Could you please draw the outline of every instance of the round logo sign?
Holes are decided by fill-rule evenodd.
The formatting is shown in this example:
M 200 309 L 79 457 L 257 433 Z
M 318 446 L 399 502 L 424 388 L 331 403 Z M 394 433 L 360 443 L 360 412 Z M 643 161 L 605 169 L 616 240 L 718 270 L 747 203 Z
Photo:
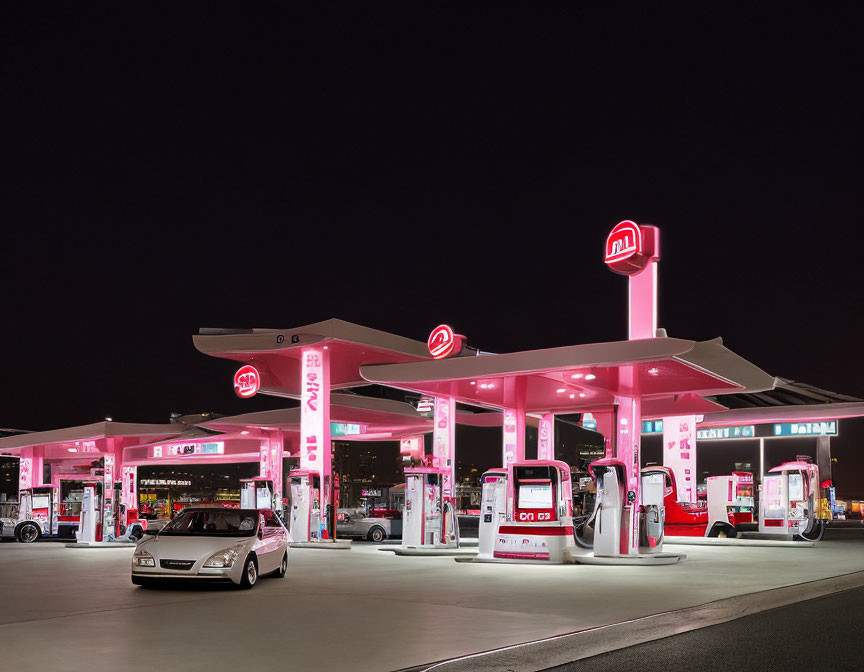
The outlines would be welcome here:
M 652 227 L 641 227 L 631 220 L 624 220 L 616 225 L 608 235 L 605 246 L 604 260 L 611 270 L 617 273 L 631 275 L 636 274 L 643 270 L 648 264 L 656 246 L 654 239 L 651 234 L 657 231 Z M 647 245 L 644 236 L 647 230 L 649 238 Z
M 443 324 L 435 328 L 430 334 L 427 341 L 427 346 L 431 356 L 435 359 L 442 359 L 452 354 L 456 345 L 456 338 L 452 329 L 449 325 Z
M 241 398 L 249 398 L 254 396 L 260 389 L 260 375 L 257 369 L 250 365 L 245 365 L 236 371 L 234 378 L 234 390 L 237 396 Z

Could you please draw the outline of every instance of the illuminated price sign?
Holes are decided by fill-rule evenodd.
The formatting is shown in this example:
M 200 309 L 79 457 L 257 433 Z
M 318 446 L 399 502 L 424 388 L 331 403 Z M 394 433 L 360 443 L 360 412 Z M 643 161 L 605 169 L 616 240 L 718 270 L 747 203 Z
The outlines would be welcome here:
M 744 426 L 733 426 L 712 428 L 698 429 L 696 435 L 697 440 L 719 440 L 730 439 L 755 438 L 755 426 L 750 425 Z
M 330 422 L 331 432 L 331 436 L 357 435 L 365 432 L 365 426 L 358 424 L 342 423 Z
M 779 437 L 818 436 L 836 436 L 838 433 L 838 423 L 835 419 L 830 421 L 790 423 L 780 423 L 774 424 L 773 437 Z
M 195 443 L 160 445 L 154 446 L 151 452 L 151 456 L 156 458 L 163 457 L 193 455 L 205 455 L 224 454 L 224 442 L 211 442 L 207 443 Z

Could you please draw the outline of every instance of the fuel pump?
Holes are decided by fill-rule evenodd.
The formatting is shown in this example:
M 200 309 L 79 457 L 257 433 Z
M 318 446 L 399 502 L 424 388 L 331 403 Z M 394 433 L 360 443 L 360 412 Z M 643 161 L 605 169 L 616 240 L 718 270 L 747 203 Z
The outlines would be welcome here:
M 759 506 L 759 533 L 764 534 L 791 536 L 796 540 L 819 541 L 824 534 L 825 520 L 819 517 L 820 513 L 817 506 L 820 486 L 818 466 L 810 462 L 801 460 L 783 464 L 770 470 L 763 478 Z
M 321 540 L 320 519 L 320 475 L 315 471 L 297 469 L 289 472 L 289 488 L 291 496 L 290 529 L 291 537 L 293 542 L 304 542 Z
M 481 494 L 481 507 L 478 536 L 479 547 L 477 556 L 477 560 L 492 559 L 495 541 L 500 526 L 506 519 L 507 473 L 507 469 L 499 468 L 493 468 L 483 474 Z
M 662 552 L 665 522 L 665 507 L 664 503 L 665 491 L 665 478 L 663 473 L 641 473 L 640 493 L 642 502 L 640 508 L 640 530 L 639 553 L 657 553 Z
M 597 493 L 594 513 L 578 531 L 575 536 L 577 544 L 584 548 L 593 548 L 595 557 L 615 557 L 628 555 L 627 532 L 629 526 L 628 511 L 633 510 L 628 506 L 624 485 L 626 477 L 625 463 L 616 458 L 604 458 L 589 464 L 589 471 L 595 480 Z M 647 468 L 641 472 L 640 493 L 641 501 L 636 513 L 639 517 L 639 556 L 656 555 L 656 559 L 673 557 L 663 552 L 666 520 L 666 470 Z M 583 537 L 585 527 L 593 527 L 594 535 L 593 544 Z
M 241 508 L 248 509 L 268 509 L 275 508 L 273 480 L 265 477 L 257 477 L 249 479 L 240 479 L 241 493 Z
M 506 521 L 500 525 L 494 539 L 493 558 L 515 562 L 536 562 L 565 563 L 565 550 L 575 547 L 573 528 L 572 507 L 572 486 L 570 468 L 566 463 L 553 460 L 534 460 L 511 463 L 506 469 Z
M 626 504 L 626 487 L 626 468 L 624 462 L 615 458 L 605 458 L 589 464 L 589 472 L 596 481 L 596 495 L 595 512 L 585 526 L 593 526 L 594 534 L 593 547 L 595 556 L 614 556 L 627 552 L 627 526 L 621 524 Z M 589 547 L 593 545 L 580 539 L 580 546 Z
M 76 542 L 97 542 L 102 541 L 101 508 L 101 489 L 97 483 L 85 483 L 83 487 L 83 495 L 79 517 L 79 525 L 76 535 Z
M 737 536 L 736 525 L 752 522 L 754 502 L 753 491 L 753 474 L 742 472 L 734 472 L 730 475 L 709 477 L 706 479 L 707 491 L 708 523 L 705 532 L 705 536 Z
M 402 547 L 455 548 L 459 545 L 458 523 L 452 503 L 444 500 L 441 487 L 443 475 L 439 469 L 434 467 L 410 467 L 405 469 L 406 484 L 403 517 Z

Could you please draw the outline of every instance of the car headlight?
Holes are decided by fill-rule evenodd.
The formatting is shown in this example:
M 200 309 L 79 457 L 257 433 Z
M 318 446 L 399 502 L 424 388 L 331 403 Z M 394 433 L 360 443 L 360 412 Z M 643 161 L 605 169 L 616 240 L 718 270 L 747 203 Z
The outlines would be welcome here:
M 133 564 L 144 567 L 155 567 L 155 560 L 152 555 L 145 550 L 141 549 L 136 549 L 133 558 Z
M 202 567 L 209 568 L 228 568 L 233 567 L 234 563 L 245 544 L 239 544 L 220 551 L 209 557 Z

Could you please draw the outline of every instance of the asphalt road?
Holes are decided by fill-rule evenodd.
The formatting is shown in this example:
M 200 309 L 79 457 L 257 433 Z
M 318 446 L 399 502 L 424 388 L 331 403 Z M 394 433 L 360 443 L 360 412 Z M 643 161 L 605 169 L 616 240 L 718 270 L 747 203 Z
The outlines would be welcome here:
M 624 670 L 638 670 L 642 672 L 678 670 L 696 670 L 703 672 L 738 670 L 758 670 L 762 672 L 787 672 L 791 670 L 827 671 L 836 672 L 864 670 L 864 648 L 861 644 L 861 634 L 864 630 L 864 587 L 745 617 L 721 624 L 596 656 L 565 665 L 548 668 L 547 672 L 620 672 Z

